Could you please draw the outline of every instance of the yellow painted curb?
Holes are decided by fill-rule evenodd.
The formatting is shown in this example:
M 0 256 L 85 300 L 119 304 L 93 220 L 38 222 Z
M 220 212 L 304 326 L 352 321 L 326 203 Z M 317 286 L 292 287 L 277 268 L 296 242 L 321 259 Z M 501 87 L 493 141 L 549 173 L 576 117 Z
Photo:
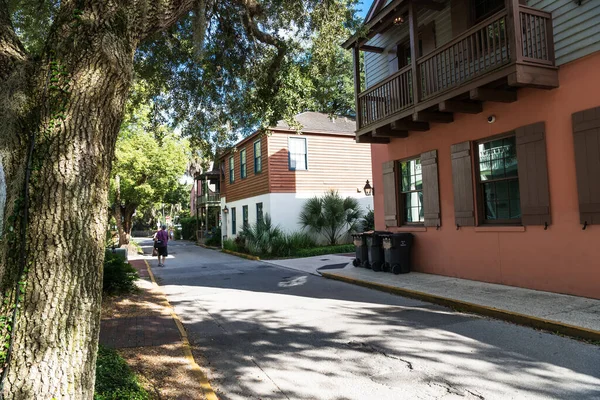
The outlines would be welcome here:
M 183 348 L 185 356 L 191 366 L 192 370 L 196 372 L 199 378 L 202 390 L 207 400 L 218 400 L 218 399 L 207 377 L 195 360 L 193 356 L 187 334 L 183 325 L 180 319 L 169 302 L 168 301 L 165 295 L 165 304 L 170 310 L 172 318 L 173 318 L 180 333 L 183 344 Z M 158 287 L 158 284 L 147 260 L 144 260 L 146 264 L 152 283 Z
M 256 261 L 260 261 L 260 258 L 256 256 L 249 255 L 247 254 L 230 251 L 231 250 L 222 249 L 221 251 L 224 253 L 247 259 Z
M 372 282 L 361 280 L 321 271 L 321 275 L 326 278 L 345 282 L 382 291 L 449 307 L 457 310 L 491 317 L 510 322 L 576 338 L 594 341 L 600 341 L 600 331 L 589 329 L 568 324 L 495 308 L 462 301 L 403 288 Z

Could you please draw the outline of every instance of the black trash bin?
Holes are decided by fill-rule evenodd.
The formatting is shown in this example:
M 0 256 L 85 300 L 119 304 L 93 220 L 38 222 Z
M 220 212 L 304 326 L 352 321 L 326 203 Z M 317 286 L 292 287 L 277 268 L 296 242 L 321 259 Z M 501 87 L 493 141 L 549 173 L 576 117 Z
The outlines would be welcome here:
M 353 240 L 355 247 L 355 258 L 353 261 L 353 266 L 358 267 L 363 266 L 363 262 L 368 261 L 368 252 L 365 234 L 361 233 L 356 233 L 358 234 L 353 234 Z
M 385 270 L 392 272 L 395 274 L 406 273 L 410 272 L 411 268 L 411 250 L 413 242 L 413 235 L 410 233 L 396 233 L 383 238 L 384 260 L 385 258 L 384 265 Z
M 366 237 L 368 250 L 368 260 L 366 265 L 363 264 L 366 268 L 370 268 L 377 272 L 382 270 L 384 262 L 383 237 L 390 234 L 390 232 L 376 231 Z

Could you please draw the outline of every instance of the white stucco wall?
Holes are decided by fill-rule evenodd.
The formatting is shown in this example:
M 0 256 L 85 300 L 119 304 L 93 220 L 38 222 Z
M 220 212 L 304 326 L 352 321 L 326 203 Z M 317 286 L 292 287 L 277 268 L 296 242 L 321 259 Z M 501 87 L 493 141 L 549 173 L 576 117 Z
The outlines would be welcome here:
M 229 238 L 233 237 L 231 230 L 231 222 L 232 218 L 231 211 L 235 206 L 237 212 L 236 233 L 239 233 L 243 223 L 242 212 L 242 207 L 248 204 L 249 214 L 249 223 L 252 224 L 256 223 L 256 203 L 263 202 L 263 213 L 267 213 L 271 216 L 273 223 L 288 233 L 296 232 L 301 230 L 298 219 L 304 204 L 308 199 L 316 195 L 320 196 L 325 193 L 275 193 L 258 196 L 242 200 L 227 203 L 226 198 L 222 198 L 222 210 L 226 204 L 230 212 L 226 218 L 226 226 L 223 226 L 223 230 Z M 349 196 L 357 198 L 365 214 L 368 207 L 373 208 L 373 197 L 368 197 L 361 193 L 348 193 L 340 192 L 341 197 L 345 197 Z M 225 222 L 225 213 L 222 217 Z
M 223 210 L 226 205 L 230 212 L 226 215 L 222 212 L 222 228 L 223 234 L 229 238 L 236 237 L 232 233 L 232 209 L 235 208 L 237 213 L 236 226 L 236 234 L 240 232 L 243 227 L 243 206 L 248 206 L 248 218 L 249 224 L 255 224 L 257 220 L 257 213 L 256 207 L 257 203 L 263 203 L 263 214 L 269 213 L 269 207 L 271 199 L 269 194 L 262 195 L 231 202 L 227 202 L 226 197 L 221 197 L 221 209 Z
M 280 225 L 282 229 L 289 233 L 300 231 L 301 227 L 298 221 L 304 203 L 310 198 L 317 196 L 321 196 L 325 193 L 320 192 L 316 193 L 292 193 L 288 194 L 282 193 L 277 193 L 271 194 L 271 202 L 270 213 L 274 222 Z M 365 214 L 369 206 L 373 210 L 373 197 L 368 197 L 361 193 L 354 192 L 352 193 L 340 192 L 341 197 L 356 197 Z

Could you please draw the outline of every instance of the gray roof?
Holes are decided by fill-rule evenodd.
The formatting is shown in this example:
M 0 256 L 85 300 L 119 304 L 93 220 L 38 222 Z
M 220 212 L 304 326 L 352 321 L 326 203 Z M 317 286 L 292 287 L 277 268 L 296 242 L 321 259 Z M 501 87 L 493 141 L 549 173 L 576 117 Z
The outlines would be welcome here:
M 295 116 L 295 119 L 303 126 L 302 131 L 305 132 L 333 132 L 354 134 L 356 128 L 356 124 L 354 119 L 346 117 L 338 117 L 331 119 L 327 114 L 315 112 L 304 112 Z M 278 122 L 276 126 L 270 129 L 282 129 L 286 130 L 293 129 L 283 120 Z

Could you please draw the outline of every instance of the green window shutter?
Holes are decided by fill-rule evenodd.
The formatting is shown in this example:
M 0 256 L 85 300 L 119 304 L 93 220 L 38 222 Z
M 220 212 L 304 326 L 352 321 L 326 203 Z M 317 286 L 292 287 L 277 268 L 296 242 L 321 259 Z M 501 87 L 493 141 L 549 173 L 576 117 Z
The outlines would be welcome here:
M 388 161 L 383 163 L 383 182 L 384 204 L 384 215 L 386 227 L 398 227 L 398 212 L 397 191 L 395 169 L 396 161 Z
M 545 132 L 545 126 L 544 122 L 540 122 L 534 124 L 522 127 L 516 129 L 517 161 L 518 167 L 520 200 L 521 204 L 522 222 L 523 226 L 534 225 L 550 225 L 552 221 L 550 211 L 550 202 L 547 163 Z
M 475 226 L 475 218 L 472 165 L 471 154 L 471 144 L 469 141 L 457 144 L 451 146 L 452 169 L 453 181 L 454 204 L 455 212 L 455 223 L 459 226 Z
M 600 224 L 600 107 L 598 107 L 573 114 L 573 129 L 575 149 L 575 154 L 578 194 L 579 202 L 580 220 L 581 224 Z
M 441 225 L 440 210 L 439 184 L 438 171 L 437 150 L 433 150 L 421 154 L 421 161 L 423 185 L 423 197 L 424 219 L 424 225 L 427 227 L 436 227 Z

